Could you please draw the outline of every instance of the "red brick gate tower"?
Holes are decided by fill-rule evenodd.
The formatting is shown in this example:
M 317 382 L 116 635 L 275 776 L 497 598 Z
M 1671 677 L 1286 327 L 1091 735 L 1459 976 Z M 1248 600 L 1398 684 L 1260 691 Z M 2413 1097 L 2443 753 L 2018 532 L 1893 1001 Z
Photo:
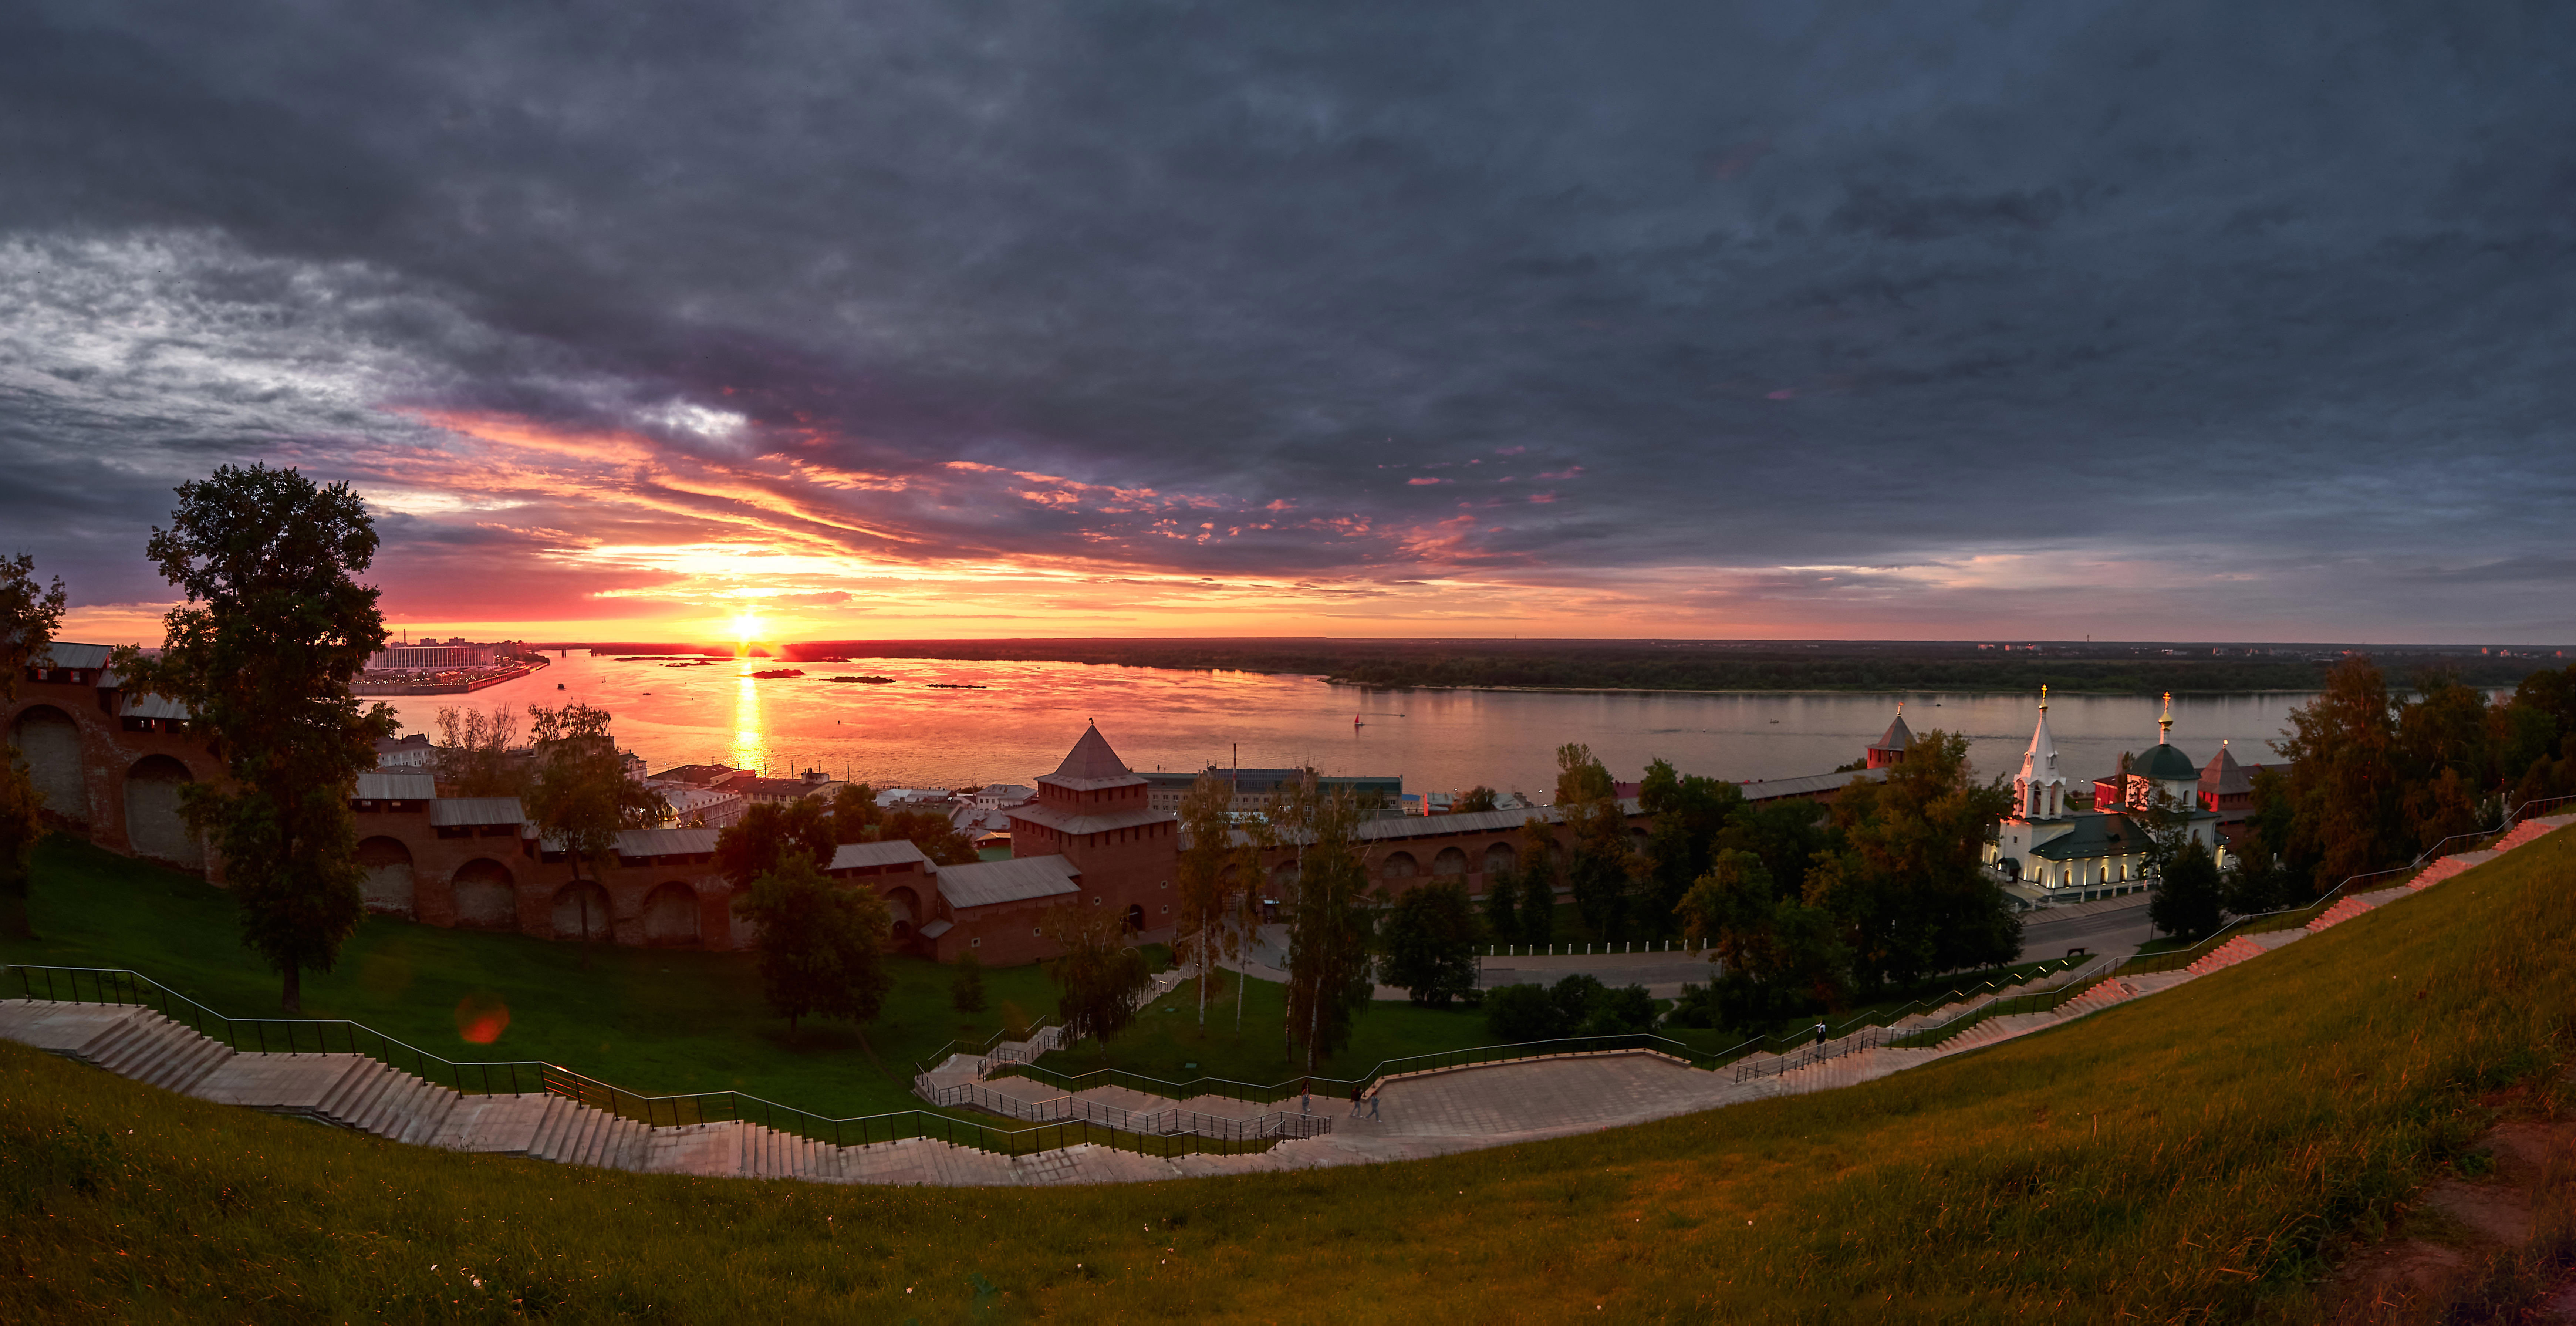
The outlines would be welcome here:
M 1094 726 L 1089 727 L 1056 771 L 1038 778 L 1036 803 L 1010 809 L 1014 858 L 1062 854 L 1080 874 L 1083 894 L 1091 904 L 1117 908 L 1132 932 L 1161 939 L 1171 928 L 1178 825 L 1176 815 L 1148 807 L 1148 781 L 1127 768 Z

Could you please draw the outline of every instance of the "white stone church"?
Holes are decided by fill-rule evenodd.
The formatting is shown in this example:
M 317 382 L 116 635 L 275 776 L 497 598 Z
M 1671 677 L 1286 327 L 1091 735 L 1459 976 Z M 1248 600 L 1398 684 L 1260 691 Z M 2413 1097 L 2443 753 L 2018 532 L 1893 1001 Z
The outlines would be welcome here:
M 2015 804 L 1987 849 L 1986 864 L 2006 881 L 2007 888 L 2030 905 L 2080 902 L 2119 896 L 2153 886 L 2143 873 L 2149 842 L 2145 813 L 2163 803 L 2182 813 L 2188 834 L 2227 863 L 2217 830 L 2221 815 L 2200 805 L 2201 770 L 2169 741 L 2172 724 L 2169 694 L 2158 745 L 2133 762 L 2119 785 L 2123 805 L 2077 809 L 2069 804 L 2058 754 L 2048 728 L 2046 687 L 2042 688 L 2037 725 L 2014 786 Z

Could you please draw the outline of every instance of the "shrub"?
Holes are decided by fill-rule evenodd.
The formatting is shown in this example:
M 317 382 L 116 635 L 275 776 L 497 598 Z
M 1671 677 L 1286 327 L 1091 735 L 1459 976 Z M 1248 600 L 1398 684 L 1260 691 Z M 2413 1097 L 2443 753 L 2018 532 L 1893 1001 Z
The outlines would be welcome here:
M 1534 984 L 1516 984 L 1487 991 L 1484 1003 L 1487 1026 L 1498 1043 L 1512 1043 L 1550 1039 L 1562 1034 L 1564 1023 L 1557 1005 L 1547 988 Z
M 983 984 L 980 959 L 971 951 L 960 956 L 955 965 L 955 973 L 951 981 L 950 994 L 953 1007 L 962 1012 L 980 1012 L 986 1007 L 986 996 Z
M 1644 985 L 1633 985 L 1605 990 L 1594 999 L 1582 1031 L 1591 1035 L 1613 1035 L 1648 1032 L 1653 1029 L 1656 1013 L 1655 1002 Z

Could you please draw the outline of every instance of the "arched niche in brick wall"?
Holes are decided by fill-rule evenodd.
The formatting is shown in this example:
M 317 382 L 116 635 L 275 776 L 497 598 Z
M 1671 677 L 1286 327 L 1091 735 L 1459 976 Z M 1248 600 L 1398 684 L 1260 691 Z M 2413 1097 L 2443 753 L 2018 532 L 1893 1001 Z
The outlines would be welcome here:
M 1434 858 L 1431 873 L 1436 877 L 1465 876 L 1469 870 L 1468 855 L 1460 848 L 1453 846 L 1442 849 Z
M 455 925 L 461 928 L 513 930 L 518 928 L 515 877 L 507 866 L 489 858 L 476 858 L 459 867 L 453 878 Z
M 127 839 L 137 857 L 166 862 L 190 869 L 201 868 L 205 861 L 200 839 L 188 826 L 181 812 L 181 791 L 194 780 L 186 766 L 174 757 L 157 753 L 136 762 L 126 773 L 124 792 Z
M 612 938 L 611 901 L 604 887 L 591 879 L 566 884 L 556 892 L 549 917 L 553 933 L 558 939 L 606 942 Z M 586 936 L 584 929 L 585 917 L 588 928 Z
M 11 724 L 10 739 L 28 764 L 30 776 L 43 799 L 43 808 L 76 823 L 85 823 L 91 816 L 83 783 L 81 739 L 78 727 L 70 716 L 54 706 L 38 704 L 26 708 Z
M 357 846 L 357 859 L 365 874 L 361 886 L 366 909 L 374 913 L 411 918 L 416 912 L 416 880 L 414 859 L 408 847 L 398 839 L 385 836 L 374 836 L 362 840 Z
M 643 919 L 646 944 L 669 946 L 695 945 L 700 941 L 700 911 L 698 894 L 688 884 L 675 881 L 658 886 L 646 897 Z

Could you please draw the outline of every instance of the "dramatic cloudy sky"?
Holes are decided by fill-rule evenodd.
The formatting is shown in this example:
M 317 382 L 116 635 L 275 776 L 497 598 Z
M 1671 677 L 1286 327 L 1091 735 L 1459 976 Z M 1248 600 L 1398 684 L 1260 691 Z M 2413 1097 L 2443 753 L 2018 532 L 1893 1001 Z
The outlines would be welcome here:
M 922 0 L 823 5 L 14 2 L 0 18 L 0 544 L 66 577 L 86 636 L 144 636 L 168 594 L 139 556 L 177 481 L 256 458 L 355 484 L 380 514 L 387 609 L 414 629 L 672 638 L 755 609 L 779 635 L 1210 633 L 2146 637 L 2562 642 L 2576 630 L 2576 5 L 1945 2 L 1223 5 Z

